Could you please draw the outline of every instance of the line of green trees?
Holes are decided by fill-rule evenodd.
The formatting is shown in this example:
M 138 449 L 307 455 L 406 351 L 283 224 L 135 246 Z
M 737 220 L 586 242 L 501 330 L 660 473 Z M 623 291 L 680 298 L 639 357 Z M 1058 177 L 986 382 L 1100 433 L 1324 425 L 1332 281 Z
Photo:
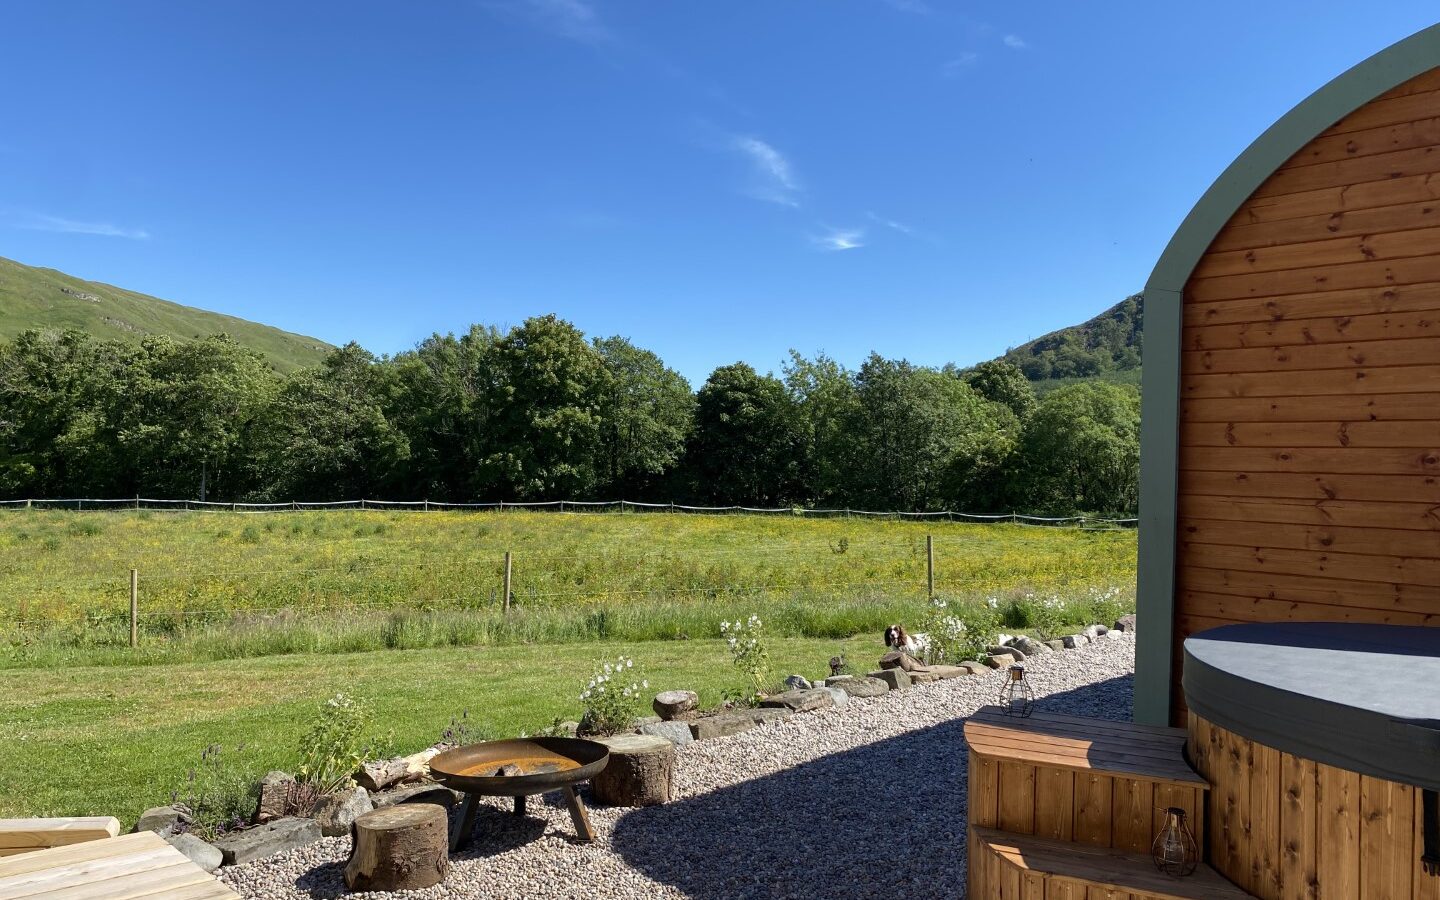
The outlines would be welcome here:
M 743 362 L 717 368 L 697 392 L 655 354 L 619 337 L 592 339 L 554 315 L 533 318 L 507 332 L 477 325 L 464 335 L 434 335 L 406 353 L 379 359 L 353 343 L 334 351 L 317 367 L 281 377 L 259 355 L 220 335 L 189 341 L 149 338 L 137 345 L 95 339 L 79 332 L 29 332 L 0 347 L 0 497 L 196 497 L 203 488 L 217 500 L 429 499 L 450 501 L 617 498 L 718 504 L 846 506 L 873 509 L 1129 513 L 1137 506 L 1139 399 L 1133 386 L 1075 384 L 1039 399 L 1018 367 L 1000 360 L 966 370 L 929 368 L 873 355 L 854 371 L 821 354 L 809 359 L 794 352 L 779 374 L 762 374 Z

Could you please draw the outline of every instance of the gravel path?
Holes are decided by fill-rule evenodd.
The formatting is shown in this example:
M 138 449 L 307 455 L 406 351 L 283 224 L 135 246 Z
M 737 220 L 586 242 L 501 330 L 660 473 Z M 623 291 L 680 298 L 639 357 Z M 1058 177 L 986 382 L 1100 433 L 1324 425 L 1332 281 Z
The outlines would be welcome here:
M 951 898 L 964 896 L 966 755 L 962 734 L 963 717 L 994 700 L 1003 682 L 999 672 L 924 685 L 755 729 L 740 735 L 687 745 L 679 751 L 677 799 L 664 806 L 635 810 L 590 806 L 597 842 L 580 845 L 559 794 L 531 799 L 528 816 L 517 820 L 499 798 L 482 807 L 472 848 L 454 856 L 446 882 L 421 892 L 346 895 L 340 875 L 350 839 L 333 837 L 299 850 L 222 871 L 222 880 L 248 898 L 384 897 L 433 898 L 769 898 L 788 897 L 867 898 L 883 894 L 911 898 Z M 1127 720 L 1132 709 L 1134 638 L 1117 632 L 1087 647 L 1033 658 L 1028 669 L 1043 710 Z

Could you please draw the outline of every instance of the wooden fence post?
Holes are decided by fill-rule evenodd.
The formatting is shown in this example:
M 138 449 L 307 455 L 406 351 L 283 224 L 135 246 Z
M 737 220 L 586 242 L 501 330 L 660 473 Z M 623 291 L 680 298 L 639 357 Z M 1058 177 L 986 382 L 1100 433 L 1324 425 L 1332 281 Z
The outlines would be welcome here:
M 129 645 L 132 649 L 138 647 L 138 613 L 139 605 L 138 582 L 138 569 L 132 568 L 130 572 L 130 622 Z
M 504 555 L 503 594 L 503 611 L 508 613 L 511 605 L 512 585 L 512 552 L 506 551 Z
M 935 595 L 934 576 L 935 576 L 934 563 L 934 554 L 933 537 L 927 533 L 926 540 L 927 568 L 927 597 L 933 599 Z

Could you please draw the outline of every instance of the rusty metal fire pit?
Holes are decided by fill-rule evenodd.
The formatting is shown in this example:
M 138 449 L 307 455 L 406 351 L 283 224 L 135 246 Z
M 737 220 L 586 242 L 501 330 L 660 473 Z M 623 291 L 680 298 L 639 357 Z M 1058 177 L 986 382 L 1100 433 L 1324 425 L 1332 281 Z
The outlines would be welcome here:
M 511 796 L 515 798 L 514 814 L 524 816 L 527 796 L 559 789 L 563 790 L 579 839 L 593 842 L 594 836 L 585 809 L 573 786 L 598 774 L 608 764 L 609 750 L 604 744 L 576 738 L 537 737 L 526 739 L 497 740 L 468 745 L 437 754 L 429 763 L 431 776 L 446 787 L 465 794 L 458 830 L 451 836 L 451 851 L 467 846 L 475 823 L 479 796 Z

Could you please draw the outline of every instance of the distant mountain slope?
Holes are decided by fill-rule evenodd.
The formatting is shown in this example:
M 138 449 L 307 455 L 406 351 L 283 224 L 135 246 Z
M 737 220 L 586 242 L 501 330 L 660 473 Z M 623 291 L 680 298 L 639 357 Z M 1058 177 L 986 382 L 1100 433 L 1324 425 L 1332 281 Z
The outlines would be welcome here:
M 51 269 L 33 267 L 0 257 L 0 340 L 8 339 L 28 329 L 77 329 L 101 338 L 137 341 L 148 335 L 167 335 L 181 340 L 224 331 L 242 345 L 263 353 L 279 371 L 286 372 L 319 362 L 331 346 L 325 342 L 242 319 L 186 306 L 96 282 L 85 281 Z
M 1018 366 L 1039 390 L 1076 380 L 1096 379 L 1138 384 L 1143 342 L 1143 304 L 1141 295 L 1137 294 L 1127 298 L 1099 315 L 1083 323 L 1050 333 L 1006 352 L 1001 358 Z

